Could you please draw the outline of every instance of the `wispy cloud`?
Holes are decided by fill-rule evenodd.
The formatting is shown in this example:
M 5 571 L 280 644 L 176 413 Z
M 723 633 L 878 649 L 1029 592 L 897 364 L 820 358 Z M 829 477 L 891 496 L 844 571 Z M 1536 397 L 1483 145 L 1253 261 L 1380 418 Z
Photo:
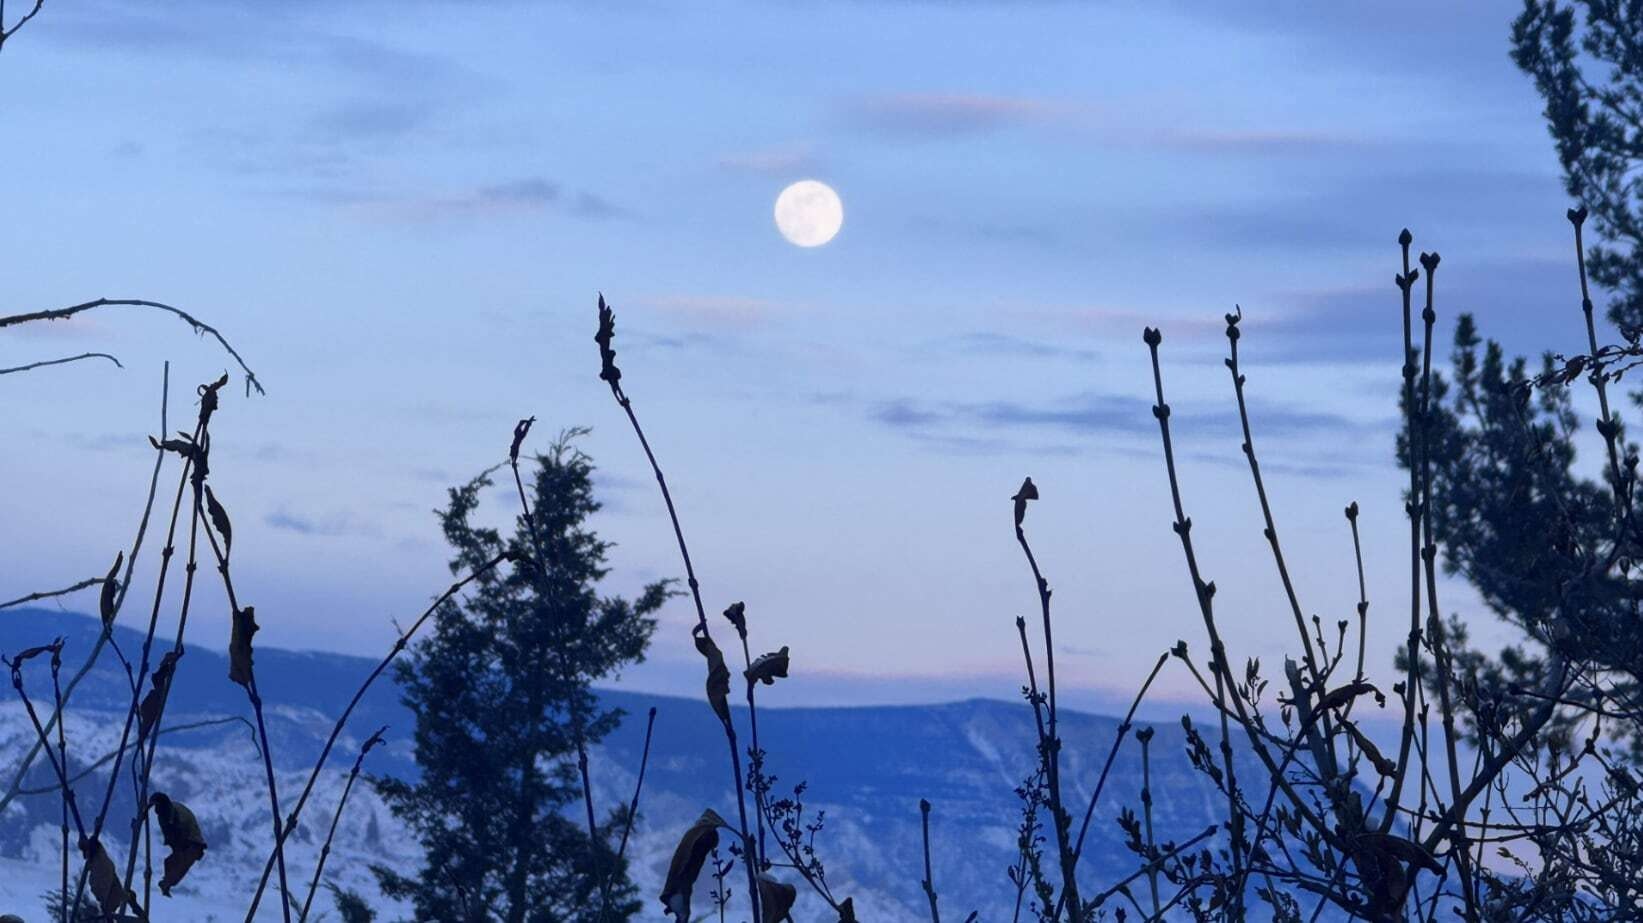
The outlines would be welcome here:
M 294 512 L 283 507 L 265 515 L 263 522 L 269 528 L 298 534 L 309 537 L 329 537 L 375 535 L 378 531 L 373 525 L 362 521 L 348 513 L 332 513 L 317 517 Z
M 1047 359 L 1063 359 L 1081 361 L 1096 361 L 1099 357 L 1099 352 L 1089 348 L 996 332 L 974 332 L 944 341 L 942 343 L 961 352 L 981 355 L 1014 356 Z
M 358 99 L 335 105 L 316 114 L 308 123 L 311 134 L 328 142 L 352 139 L 379 141 L 399 140 L 427 125 L 433 113 L 429 105 L 400 100 Z
M 347 34 L 330 27 L 305 21 L 304 11 L 289 4 L 272 6 L 212 2 L 176 3 L 159 6 L 123 3 L 70 4 L 54 10 L 50 30 L 40 30 L 41 40 L 109 52 L 195 57 L 243 64 L 250 62 L 285 67 L 325 67 L 354 79 L 373 81 L 382 86 L 434 85 L 471 77 L 471 72 L 454 58 L 393 47 L 373 38 Z
M 823 164 L 810 143 L 801 143 L 728 153 L 720 157 L 718 165 L 721 169 L 732 172 L 784 178 L 804 176 L 818 172 Z
M 858 129 L 885 136 L 912 139 L 949 138 L 987 134 L 1003 129 L 1040 122 L 1053 118 L 1063 111 L 1058 104 L 1031 98 L 965 93 L 894 93 L 857 99 L 844 106 L 844 121 Z
M 584 190 L 567 190 L 558 183 L 539 177 L 525 177 L 484 185 L 444 195 L 405 196 L 382 193 L 362 193 L 350 202 L 345 196 L 341 201 L 367 216 L 384 220 L 418 222 L 526 214 L 552 213 L 585 220 L 603 220 L 625 216 L 627 210 L 596 193 Z
M 702 323 L 731 326 L 747 326 L 759 323 L 770 317 L 778 307 L 775 302 L 756 297 L 729 295 L 664 294 L 636 297 L 632 302 L 633 306 Z
M 1001 450 L 1021 447 L 1022 438 L 1042 439 L 1046 433 L 1081 439 L 1101 437 L 1156 437 L 1157 427 L 1148 399 L 1119 394 L 1083 393 L 1031 404 L 1013 400 L 978 402 L 937 401 L 897 398 L 870 404 L 866 409 L 871 420 L 920 441 L 961 440 L 975 447 Z M 1394 423 L 1391 419 L 1364 421 L 1333 413 L 1303 410 L 1283 404 L 1251 400 L 1251 420 L 1263 435 L 1274 438 L 1318 438 L 1334 440 L 1384 435 Z M 1237 415 L 1229 406 L 1172 402 L 1172 422 L 1183 437 L 1237 442 L 1242 437 Z
M 1300 128 L 1262 127 L 1234 129 L 1170 129 L 1153 133 L 1143 140 L 1153 145 L 1189 152 L 1215 155 L 1310 156 L 1365 149 L 1373 145 L 1368 138 L 1333 132 Z

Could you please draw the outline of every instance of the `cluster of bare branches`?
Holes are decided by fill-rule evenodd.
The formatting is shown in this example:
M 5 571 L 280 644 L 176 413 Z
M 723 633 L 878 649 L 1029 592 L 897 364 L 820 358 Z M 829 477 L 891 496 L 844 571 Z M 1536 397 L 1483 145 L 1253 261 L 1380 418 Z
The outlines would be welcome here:
M 759 745 L 756 689 L 788 674 L 789 648 L 751 657 L 744 604 L 736 601 L 723 612 L 741 640 L 750 746 L 743 752 L 729 701 L 731 677 L 722 652 L 712 637 L 695 571 L 668 484 L 623 386 L 614 348 L 614 312 L 600 295 L 596 338 L 601 356 L 601 376 L 626 415 L 651 466 L 670 517 L 698 617 L 691 636 L 707 667 L 705 694 L 723 728 L 730 751 L 731 775 L 738 801 L 738 823 L 733 826 L 710 808 L 679 838 L 660 897 L 665 913 L 689 921 L 694 884 L 711 859 L 716 885 L 710 894 L 721 920 L 733 894 L 724 882 L 727 872 L 739 861 L 748 880 L 746 900 L 753 919 L 768 923 L 789 918 L 799 888 L 776 877 L 778 871 L 796 876 L 843 923 L 855 921 L 854 899 L 835 895 L 815 842 L 825 823 L 823 812 L 806 816 L 806 782 L 794 785 L 789 796 L 776 796 L 776 777 L 766 770 L 768 755 Z M 1028 679 L 1021 692 L 1032 709 L 1037 737 L 1035 766 L 1017 793 L 1023 804 L 1019 862 L 1008 871 L 1017 893 L 1015 919 L 1025 911 L 1041 921 L 1093 919 L 1105 901 L 1120 894 L 1134 902 L 1127 885 L 1136 878 L 1147 877 L 1153 897 L 1151 916 L 1157 918 L 1183 902 L 1194 900 L 1203 883 L 1214 875 L 1208 852 L 1191 852 L 1214 832 L 1213 827 L 1184 843 L 1156 842 L 1151 832 L 1150 795 L 1143 794 L 1148 829 L 1133 845 L 1140 864 L 1134 876 L 1089 900 L 1080 895 L 1077 868 L 1093 816 L 1118 752 L 1133 727 L 1134 712 L 1168 658 L 1158 659 L 1119 727 L 1076 834 L 1061 775 L 1061 742 L 1049 584 L 1041 572 L 1023 528 L 1028 504 L 1040 495 L 1029 477 L 1012 498 L 1015 534 L 1034 578 L 1043 635 L 1044 682 L 1041 687 L 1025 617 L 1015 619 Z M 934 923 L 941 919 L 929 848 L 930 801 L 921 799 L 918 806 L 923 834 L 924 876 L 920 883 Z M 1042 814 L 1048 816 L 1053 866 L 1045 868 Z M 720 830 L 731 836 L 730 860 L 719 859 Z M 755 824 L 748 825 L 746 803 L 751 795 Z M 1146 730 L 1137 735 L 1145 748 L 1152 735 Z M 1168 879 L 1168 897 L 1161 895 L 1160 879 Z M 972 911 L 964 920 L 970 923 L 979 915 Z
M 1629 762 L 1601 744 L 1605 732 L 1637 742 L 1643 731 L 1638 675 L 1586 657 L 1558 637 L 1544 638 L 1551 653 L 1531 683 L 1490 684 L 1485 663 L 1463 647 L 1464 629 L 1440 610 L 1432 463 L 1441 381 L 1431 366 L 1438 253 L 1411 254 L 1412 234 L 1401 236 L 1402 379 L 1409 533 L 1408 631 L 1389 693 L 1372 681 L 1364 661 L 1370 609 L 1355 502 L 1345 508 L 1357 577 L 1355 613 L 1330 625 L 1303 606 L 1290 573 L 1254 441 L 1240 354 L 1242 310 L 1226 315 L 1227 366 L 1265 539 L 1295 627 L 1296 648 L 1274 693 L 1258 659 L 1235 671 L 1217 620 L 1214 583 L 1200 569 L 1176 459 L 1156 328 L 1145 330 L 1173 520 L 1210 653 L 1199 659 L 1183 640 L 1159 659 L 1118 731 L 1076 834 L 1063 780 L 1050 590 L 1024 531 L 1026 512 L 1040 492 L 1030 477 L 1012 497 L 1016 537 L 1032 575 L 1039 604 L 1042 654 L 1036 654 L 1026 618 L 1015 619 L 1028 677 L 1021 693 L 1031 709 L 1038 760 L 1016 793 L 1022 803 L 1018 861 L 1008 871 L 1017 910 L 1043 921 L 1098 919 L 1116 898 L 1118 917 L 1245 920 L 1254 901 L 1279 920 L 1315 920 L 1325 912 L 1370 920 L 1622 919 L 1635 912 L 1643 889 L 1643 800 L 1635 752 Z M 711 636 L 674 504 L 614 365 L 612 312 L 600 297 L 602 376 L 632 424 L 661 487 L 697 603 L 696 644 L 708 661 L 707 695 L 725 728 L 738 798 L 752 794 L 757 828 L 728 824 L 710 809 L 680 841 L 662 898 L 669 912 L 687 920 L 691 885 L 725 829 L 749 876 L 749 904 L 757 920 L 783 920 L 791 899 L 770 906 L 772 868 L 795 872 L 842 919 L 850 919 L 850 903 L 836 901 L 813 848 L 814 827 L 802 826 L 802 784 L 791 799 L 775 800 L 756 739 L 753 660 L 746 675 L 753 746 L 742 754 L 729 708 L 729 673 Z M 1142 696 L 1171 655 L 1188 670 L 1217 717 L 1209 732 L 1183 717 L 1189 760 L 1226 799 L 1225 820 L 1183 843 L 1157 842 L 1151 815 L 1151 727 L 1134 733 L 1143 767 L 1140 812 L 1125 807 L 1117 819 L 1139 867 L 1098 892 L 1080 887 L 1078 865 L 1091 817 Z M 1590 355 L 1550 362 L 1547 373 L 1518 385 L 1519 396 L 1586 378 L 1596 391 L 1615 509 L 1614 540 L 1594 556 L 1594 571 L 1629 570 L 1643 557 L 1643 520 L 1635 515 L 1638 451 L 1624 444 L 1605 389 L 1643 355 L 1633 331 L 1622 346 L 1598 347 L 1583 256 L 1578 258 Z M 1390 707 L 1400 718 L 1395 750 L 1382 751 L 1364 714 Z M 925 845 L 924 893 L 934 922 L 940 915 L 928 848 L 930 804 L 919 802 Z M 1579 619 L 1577 586 L 1561 586 L 1557 617 Z M 715 861 L 715 902 L 724 916 L 726 865 Z M 764 850 L 767 820 L 788 861 L 772 861 Z M 747 645 L 741 605 L 725 612 Z M 1584 210 L 1571 210 L 1578 254 Z M 1416 311 L 1417 283 L 1424 277 L 1424 305 Z
M 156 456 L 148 494 L 130 550 L 120 552 L 104 577 L 84 579 L 62 589 L 34 592 L 0 605 L 0 609 L 98 588 L 102 631 L 67 685 L 62 682 L 65 643 L 62 638 L 3 657 L 12 684 L 30 720 L 36 739 L 16 766 L 0 800 L 0 811 L 20 796 L 56 793 L 61 803 L 61 885 L 52 903 L 64 923 L 90 907 L 105 920 L 145 920 L 155 918 L 152 825 L 158 825 L 165 853 L 158 888 L 166 897 L 209 849 L 195 816 L 185 804 L 152 787 L 152 772 L 162 736 L 235 720 L 253 727 L 267 787 L 271 846 L 264 872 L 250 900 L 246 921 L 254 918 L 272 872 L 277 870 L 282 919 L 307 919 L 344 806 L 367 752 L 382 741 L 383 728 L 364 741 L 336 807 L 306 894 L 300 894 L 286 868 L 284 848 L 354 710 L 370 688 L 439 607 L 460 594 L 469 583 L 513 558 L 501 553 L 450 585 L 395 641 L 388 653 L 363 681 L 335 723 L 296 800 L 283 813 L 254 665 L 253 634 L 259 630 L 253 606 L 243 605 L 235 592 L 232 569 L 233 521 L 210 481 L 212 452 L 211 421 L 219 409 L 227 374 L 197 388 L 197 414 L 192 430 L 168 432 L 169 365 L 162 394 L 160 436 L 150 438 Z M 231 609 L 230 679 L 244 688 L 254 721 L 237 716 L 166 727 L 166 706 L 177 671 L 184 668 L 185 637 L 195 596 L 197 574 L 202 564 L 215 567 Z M 116 748 L 74 773 L 65 715 L 76 687 L 108 649 L 124 671 L 130 696 Z M 180 463 L 141 650 L 127 653 L 115 637 L 115 625 L 133 584 L 132 575 L 149 531 L 162 472 L 169 458 Z M 247 392 L 263 390 L 256 376 L 216 329 L 185 312 L 153 301 L 99 300 L 64 309 L 0 317 L 0 327 L 60 319 L 99 307 L 124 305 L 160 308 L 219 341 L 245 372 Z M 28 666 L 43 657 L 49 666 L 52 705 L 43 715 L 29 691 Z M 117 787 L 128 783 L 137 809 L 125 834 L 110 824 Z M 76 783 L 111 763 L 94 811 L 76 796 Z M 56 783 L 45 790 L 25 788 L 28 773 L 43 752 Z M 183 556 L 180 600 L 168 602 L 167 591 L 179 550 Z M 170 647 L 156 658 L 155 643 L 169 624 Z M 139 856 L 143 866 L 140 894 L 135 877 Z M 47 362 L 8 371 L 22 371 L 57 363 Z M 71 833 L 78 859 L 71 857 Z
M 1464 628 L 1440 610 L 1432 470 L 1441 384 L 1431 367 L 1437 253 L 1421 253 L 1413 268 L 1408 230 L 1399 236 L 1403 265 L 1395 280 L 1401 294 L 1405 360 L 1402 367 L 1409 548 L 1409 622 L 1390 699 L 1401 716 L 1396 755 L 1381 753 L 1362 721 L 1368 700 L 1384 706 L 1389 698 L 1365 673 L 1363 650 L 1369 620 L 1355 503 L 1346 507 L 1358 577 L 1355 646 L 1346 643 L 1353 619 L 1338 619 L 1330 632 L 1318 616 L 1304 617 L 1274 521 L 1251 432 L 1239 354 L 1241 311 L 1226 316 L 1227 356 L 1246 457 L 1264 521 L 1262 527 L 1297 630 L 1298 657 L 1285 659 L 1276 723 L 1262 700 L 1269 682 L 1253 659 L 1239 676 L 1221 638 L 1214 606 L 1215 584 L 1200 573 L 1174 453 L 1159 356 L 1162 334 L 1150 327 L 1143 336 L 1152 356 L 1158 420 L 1178 534 L 1211 653 L 1200 663 L 1182 642 L 1175 650 L 1219 715 L 1219 766 L 1208 742 L 1188 721 L 1189 757 L 1228 797 L 1227 868 L 1203 883 L 1211 897 L 1191 911 L 1242 920 L 1247 891 L 1266 903 L 1277 920 L 1315 919 L 1325 908 L 1363 919 L 1568 920 L 1630 919 L 1638 907 L 1639 793 L 1634 768 L 1601 741 L 1605 732 L 1635 741 L 1643 714 L 1634 675 L 1616 666 L 1638 661 L 1629 648 L 1596 653 L 1573 642 L 1593 583 L 1633 566 L 1639 538 L 1634 513 L 1637 451 L 1623 444 L 1606 388 L 1625 371 L 1614 364 L 1637 349 L 1632 335 L 1625 347 L 1598 348 L 1580 235 L 1584 209 L 1572 211 L 1589 356 L 1548 361 L 1548 372 L 1515 386 L 1515 399 L 1526 403 L 1533 388 L 1558 388 L 1584 377 L 1595 389 L 1613 502 L 1612 541 L 1604 549 L 1587 549 L 1590 580 L 1560 582 L 1552 612 L 1544 613 L 1546 658 L 1512 683 L 1500 683 L 1484 659 L 1463 648 Z M 1253 780 L 1238 780 L 1231 757 L 1234 737 L 1256 757 L 1263 772 Z M 1414 288 L 1424 274 L 1424 308 L 1414 312 Z

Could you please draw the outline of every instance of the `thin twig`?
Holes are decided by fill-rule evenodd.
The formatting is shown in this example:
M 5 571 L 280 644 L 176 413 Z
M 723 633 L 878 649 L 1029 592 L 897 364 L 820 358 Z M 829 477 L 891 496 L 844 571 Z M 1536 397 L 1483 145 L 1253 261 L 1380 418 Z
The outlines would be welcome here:
M 116 367 L 123 368 L 123 366 L 115 356 L 100 352 L 87 352 L 78 355 L 56 359 L 39 361 L 21 366 L 6 368 L 0 368 L 0 375 L 24 372 L 39 368 L 69 363 L 82 360 L 97 358 L 103 358 L 113 363 Z
M 548 592 L 547 571 L 548 563 L 536 522 L 523 485 L 518 463 L 519 449 L 535 418 L 519 420 L 515 428 L 509 461 L 521 509 L 535 554 L 535 574 L 539 592 Z M 572 693 L 568 709 L 573 740 L 576 746 L 590 847 L 598 842 L 598 834 L 590 777 L 589 762 L 581 713 L 576 696 Z M 566 645 L 556 645 L 561 674 L 566 683 L 573 682 L 572 671 Z
M 311 904 L 320 882 L 324 866 L 329 855 L 332 843 L 351 790 L 361 771 L 364 758 L 372 748 L 381 743 L 388 727 L 384 726 L 371 735 L 363 744 L 349 773 L 332 819 L 329 829 L 318 858 L 312 881 L 298 918 L 299 923 L 306 921 L 311 908 Z
M 1055 834 L 1062 881 L 1063 898 L 1057 903 L 1069 906 L 1073 920 L 1079 920 L 1083 911 L 1076 878 L 1076 855 L 1070 844 L 1070 816 L 1063 805 L 1059 763 L 1061 744 L 1058 734 L 1058 718 L 1051 610 L 1051 590 L 1039 567 L 1024 530 L 1024 519 L 1027 501 L 1039 498 L 1036 486 L 1027 478 L 1014 498 L 1014 530 L 1017 541 L 1029 565 L 1040 604 L 1044 641 L 1047 703 L 1046 718 L 1039 741 L 1040 756 L 1045 765 L 1050 814 Z
M 68 595 L 103 583 L 103 577 L 91 577 L 59 590 L 35 592 L 26 595 L 0 604 L 0 610 L 26 604 L 40 600 Z
M 4 27 L 3 18 L 3 2 L 0 2 L 0 48 L 4 47 L 4 42 L 8 39 L 38 14 L 44 4 L 44 0 L 36 0 L 31 10 L 17 21 L 9 30 Z
M 633 794 L 626 813 L 616 855 L 616 860 L 610 873 L 606 877 L 602 887 L 600 921 L 605 920 L 608 913 L 612 887 L 627 845 L 632 828 L 635 821 L 647 766 L 654 725 L 657 713 L 656 707 L 652 706 L 648 712 L 647 725 L 638 773 Z
M 607 382 L 613 396 L 626 415 L 650 464 L 666 506 L 686 573 L 687 581 L 698 618 L 698 628 L 711 643 L 711 637 L 700 590 L 677 511 L 658 461 L 648 442 L 631 403 L 620 383 L 621 373 L 615 362 L 615 353 L 612 347 L 614 335 L 614 313 L 600 294 L 598 298 L 599 326 L 595 339 L 601 351 L 601 379 Z M 752 919 L 761 919 L 756 861 L 747 861 L 749 856 L 756 856 L 756 844 L 751 835 L 747 820 L 746 801 L 734 726 L 730 720 L 722 720 L 728 743 L 738 806 L 738 832 L 742 842 Z
M 928 899 L 932 923 L 941 923 L 937 906 L 937 894 L 934 888 L 930 854 L 929 835 L 929 818 L 932 807 L 927 799 L 920 799 L 920 807 L 923 845 L 924 877 L 922 885 Z

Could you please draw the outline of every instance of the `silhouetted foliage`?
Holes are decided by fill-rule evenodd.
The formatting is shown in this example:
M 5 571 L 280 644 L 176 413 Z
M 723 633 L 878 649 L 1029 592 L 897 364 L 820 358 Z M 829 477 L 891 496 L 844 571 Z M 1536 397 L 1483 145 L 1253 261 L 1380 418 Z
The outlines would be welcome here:
M 1581 0 L 1577 3 L 1552 0 L 1527 0 L 1512 29 L 1512 58 L 1531 77 L 1546 104 L 1544 113 L 1561 162 L 1567 193 L 1591 209 L 1600 241 L 1588 253 L 1591 279 L 1614 293 L 1608 315 L 1621 328 L 1643 328 L 1643 188 L 1636 179 L 1643 166 L 1643 4 L 1635 0 Z
M 377 915 L 369 906 L 365 899 L 356 892 L 344 889 L 331 882 L 326 882 L 326 887 L 332 897 L 335 908 L 342 923 L 374 923 Z
M 1524 358 L 1508 360 L 1499 343 L 1483 340 L 1472 317 L 1461 315 L 1454 338 L 1450 382 L 1433 376 L 1433 405 L 1422 426 L 1432 465 L 1432 519 L 1448 571 L 1467 578 L 1493 612 L 1518 631 L 1520 638 L 1493 655 L 1473 647 L 1459 618 L 1447 621 L 1452 664 L 1434 675 L 1454 678 L 1471 745 L 1490 751 L 1532 712 L 1549 711 L 1544 729 L 1525 747 L 1515 768 L 1535 786 L 1525 814 L 1543 817 L 1525 836 L 1535 848 L 1509 858 L 1524 874 L 1497 882 L 1503 899 L 1550 916 L 1635 907 L 1643 892 L 1635 864 L 1643 841 L 1643 813 L 1635 779 L 1643 767 L 1643 581 L 1637 571 L 1643 550 L 1638 513 L 1638 448 L 1630 442 L 1608 390 L 1630 367 L 1637 345 L 1600 347 L 1583 265 L 1579 263 L 1581 307 L 1567 309 L 1572 323 L 1582 317 L 1591 353 L 1571 358 L 1547 354 L 1533 377 Z M 1570 386 L 1589 384 L 1596 399 L 1595 439 L 1585 427 Z M 1579 253 L 1585 208 L 1569 211 Z M 1411 428 L 1399 440 L 1400 462 L 1410 465 Z M 1581 441 L 1597 451 L 1585 465 L 1597 478 L 1582 472 Z M 1524 809 L 1503 803 L 1516 822 Z
M 415 754 L 422 773 L 416 782 L 377 778 L 376 788 L 417 835 L 425 852 L 423 868 L 415 876 L 388 869 L 375 869 L 385 895 L 410 900 L 417 920 L 598 920 L 603 889 L 611 878 L 611 915 L 623 920 L 638 908 L 620 860 L 608 845 L 622 820 L 617 811 L 590 836 L 561 810 L 578 797 L 574 763 L 577 740 L 597 741 L 617 725 L 619 713 L 600 709 L 589 684 L 640 661 L 655 624 L 651 616 L 668 596 L 666 583 L 652 583 L 636 601 L 598 594 L 608 545 L 587 528 L 586 519 L 600 507 L 593 495 L 590 460 L 573 446 L 573 431 L 536 458 L 529 518 L 521 514 L 509 535 L 474 521 L 483 491 L 492 484 L 488 473 L 452 490 L 440 522 L 454 552 L 453 574 L 511 551 L 520 565 L 505 574 L 490 572 L 477 581 L 473 597 L 438 609 L 434 630 L 397 669 L 406 704 L 416 713 Z

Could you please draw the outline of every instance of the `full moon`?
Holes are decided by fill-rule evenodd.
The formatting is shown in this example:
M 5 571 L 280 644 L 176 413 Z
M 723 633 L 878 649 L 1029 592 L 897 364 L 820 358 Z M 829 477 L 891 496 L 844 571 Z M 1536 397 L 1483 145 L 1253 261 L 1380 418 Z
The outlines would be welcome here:
M 835 237 L 843 224 L 843 207 L 838 195 L 832 188 L 816 180 L 802 180 L 788 186 L 779 194 L 774 207 L 774 220 L 779 231 L 788 241 L 798 246 L 809 248 L 824 245 Z

